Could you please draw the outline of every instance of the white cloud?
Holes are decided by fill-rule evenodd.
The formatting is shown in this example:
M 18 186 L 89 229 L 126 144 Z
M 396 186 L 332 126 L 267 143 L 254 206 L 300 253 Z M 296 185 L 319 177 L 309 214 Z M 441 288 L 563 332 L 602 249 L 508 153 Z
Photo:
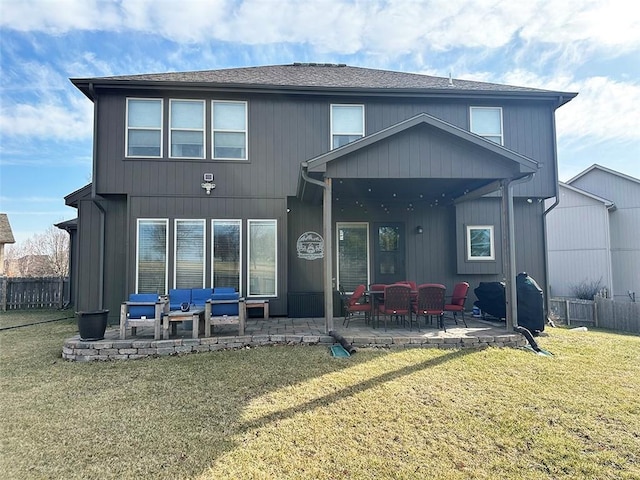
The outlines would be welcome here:
M 640 84 L 625 83 L 602 77 L 590 77 L 571 86 L 580 92 L 577 97 L 557 111 L 557 127 L 559 135 L 571 140 L 589 143 L 593 143 L 605 140 L 613 140 L 623 142 L 640 142 L 640 111 L 638 107 L 640 103 Z
M 37 31 L 60 34 L 74 30 L 119 32 L 130 31 L 152 33 L 177 42 L 200 42 L 219 40 L 248 44 L 281 43 L 303 43 L 311 45 L 319 52 L 350 53 L 399 54 L 424 49 L 425 44 L 435 51 L 464 47 L 491 49 L 504 46 L 514 39 L 519 39 L 528 44 L 560 44 L 568 46 L 579 41 L 582 49 L 609 49 L 609 54 L 620 54 L 640 46 L 640 16 L 628 7 L 628 0 L 533 0 L 526 2 L 475 0 L 434 0 L 427 2 L 414 0 L 360 1 L 310 0 L 302 2 L 295 0 L 245 0 L 239 3 L 229 0 L 190 0 L 177 4 L 172 0 L 128 0 L 124 2 L 108 2 L 97 0 L 24 0 L 5 5 L 0 23 L 3 27 L 23 31 Z
M 32 103 L 18 103 L 4 106 L 0 115 L 0 130 L 3 136 L 27 136 L 39 138 L 52 138 L 62 140 L 75 140 L 92 137 L 92 121 L 93 104 L 83 97 L 76 96 L 64 99 L 48 98 Z

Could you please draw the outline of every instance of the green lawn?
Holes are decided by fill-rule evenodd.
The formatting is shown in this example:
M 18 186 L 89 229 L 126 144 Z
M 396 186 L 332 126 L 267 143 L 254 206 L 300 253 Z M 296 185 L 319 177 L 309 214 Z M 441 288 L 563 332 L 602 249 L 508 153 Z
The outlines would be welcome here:
M 549 328 L 549 336 L 538 339 L 541 346 L 555 354 L 551 357 L 537 356 L 525 350 L 491 348 L 477 351 L 425 349 L 387 350 L 361 350 L 347 359 L 331 357 L 326 347 L 267 347 L 120 362 L 76 363 L 61 360 L 62 341 L 77 332 L 73 319 L 0 331 L 1 470 L 3 478 L 124 479 L 160 478 L 229 479 L 373 479 L 640 479 L 640 337 L 592 331 L 581 333 Z M 6 326 L 14 313 L 0 315 L 0 326 Z M 42 319 L 51 319 L 50 312 L 42 312 Z

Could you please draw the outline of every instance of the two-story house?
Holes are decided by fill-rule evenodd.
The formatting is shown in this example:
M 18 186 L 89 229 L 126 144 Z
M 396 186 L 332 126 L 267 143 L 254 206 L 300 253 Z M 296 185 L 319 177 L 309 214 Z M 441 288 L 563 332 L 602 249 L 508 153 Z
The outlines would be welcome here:
M 65 197 L 67 204 L 78 208 L 75 301 L 78 310 L 109 308 L 114 321 L 120 304 L 132 291 L 166 293 L 170 288 L 234 286 L 247 298 L 269 298 L 271 315 L 323 316 L 330 322 L 333 292 L 339 285 L 349 292 L 359 285 L 407 280 L 444 283 L 450 291 L 455 282 L 501 281 L 525 270 L 543 286 L 547 280 L 544 244 L 544 200 L 556 195 L 558 185 L 554 112 L 576 94 L 330 64 L 295 64 L 205 71 L 75 79 L 71 81 L 94 103 L 95 119 L 93 183 Z
M 609 295 L 618 301 L 633 301 L 640 291 L 640 244 L 638 240 L 640 233 L 640 179 L 635 178 L 599 165 L 593 165 L 564 183 L 560 183 L 558 203 L 547 216 L 547 246 L 550 263 L 548 275 L 552 296 L 571 297 L 575 295 L 575 290 L 583 286 L 606 289 Z

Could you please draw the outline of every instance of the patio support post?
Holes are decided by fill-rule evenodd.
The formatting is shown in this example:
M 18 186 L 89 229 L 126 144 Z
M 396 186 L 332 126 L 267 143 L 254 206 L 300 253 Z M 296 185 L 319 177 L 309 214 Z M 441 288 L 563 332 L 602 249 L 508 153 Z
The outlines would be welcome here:
M 505 283 L 506 317 L 506 327 L 509 332 L 517 325 L 517 292 L 515 287 L 516 271 L 514 236 L 513 188 L 510 179 L 504 179 L 501 183 L 501 205 L 502 227 L 503 274 Z
M 325 333 L 329 333 L 334 329 L 333 320 L 333 292 L 332 255 L 332 178 L 328 177 L 324 179 L 323 200 L 323 217 L 324 251 L 324 290 L 325 324 Z

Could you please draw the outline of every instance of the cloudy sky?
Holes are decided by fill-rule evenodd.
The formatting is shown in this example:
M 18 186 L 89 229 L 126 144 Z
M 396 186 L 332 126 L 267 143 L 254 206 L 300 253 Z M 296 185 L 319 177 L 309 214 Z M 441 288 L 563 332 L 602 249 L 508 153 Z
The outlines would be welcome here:
M 73 87 L 68 78 L 174 71 L 183 71 L 304 62 L 346 63 L 353 66 L 386 69 L 579 93 L 578 97 L 557 111 L 559 178 L 565 181 L 595 163 L 640 179 L 640 16 L 627 0 L 291 0 L 23 0 L 0 0 L 0 212 L 7 212 L 18 242 L 44 231 L 50 224 L 75 217 L 75 210 L 65 206 L 63 197 L 91 181 L 92 129 L 92 103 Z

